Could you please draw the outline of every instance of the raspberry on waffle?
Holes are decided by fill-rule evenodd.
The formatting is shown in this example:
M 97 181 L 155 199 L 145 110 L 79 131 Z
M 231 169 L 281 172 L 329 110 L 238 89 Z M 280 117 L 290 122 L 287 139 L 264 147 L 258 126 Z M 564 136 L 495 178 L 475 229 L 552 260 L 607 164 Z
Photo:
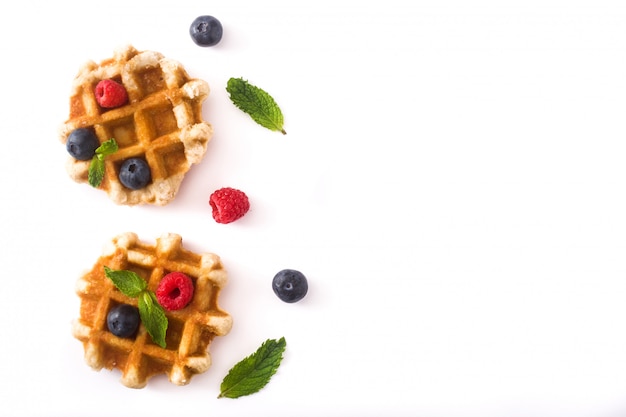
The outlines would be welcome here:
M 206 81 L 191 78 L 180 63 L 153 51 L 139 51 L 130 45 L 116 51 L 113 57 L 98 63 L 90 61 L 82 67 L 72 84 L 69 117 L 60 130 L 60 141 L 65 144 L 70 133 L 77 128 L 92 128 L 101 143 L 113 138 L 118 144 L 119 150 L 105 159 L 105 176 L 99 187 L 106 192 L 115 203 L 126 205 L 147 204 L 164 205 L 173 200 L 186 174 L 193 164 L 199 163 L 205 155 L 207 146 L 213 134 L 212 126 L 202 119 L 202 104 L 210 92 Z M 119 169 L 124 160 L 135 157 L 145 159 L 151 171 L 151 183 L 137 191 L 126 188 L 118 179 Z M 115 80 L 127 90 L 128 103 L 115 108 L 104 108 L 99 105 L 94 90 L 100 80 Z M 79 183 L 88 182 L 89 161 L 81 161 L 70 157 L 66 166 L 70 177 Z
M 94 266 L 77 281 L 76 291 L 80 299 L 80 317 L 73 322 L 72 335 L 83 343 L 86 363 L 94 369 L 119 369 L 122 374 L 121 382 L 129 388 L 144 388 L 151 377 L 160 374 L 166 374 L 171 382 L 177 385 L 187 385 L 194 375 L 205 372 L 211 366 L 211 357 L 208 349 L 214 337 L 228 334 L 232 326 L 232 317 L 218 306 L 218 298 L 221 290 L 227 281 L 227 274 L 218 256 L 211 253 L 197 254 L 183 248 L 181 236 L 174 234 L 164 234 L 152 245 L 140 241 L 135 233 L 125 233 L 114 238 L 106 247 Z M 118 304 L 137 306 L 137 300 L 126 296 L 118 290 L 104 272 L 105 266 L 115 270 L 131 270 L 146 280 L 149 289 L 155 292 L 163 276 L 173 271 L 184 272 L 194 283 L 194 293 L 191 302 L 180 310 L 166 312 L 168 327 L 166 335 L 166 347 L 162 348 L 153 342 L 145 327 L 141 323 L 135 338 L 122 338 L 116 336 L 107 329 L 107 313 Z

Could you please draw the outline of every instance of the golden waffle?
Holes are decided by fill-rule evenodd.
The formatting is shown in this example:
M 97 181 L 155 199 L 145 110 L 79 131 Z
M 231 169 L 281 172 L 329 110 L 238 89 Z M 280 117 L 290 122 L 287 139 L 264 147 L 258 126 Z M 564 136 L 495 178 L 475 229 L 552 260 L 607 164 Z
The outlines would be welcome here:
M 226 335 L 232 327 L 232 317 L 218 307 L 218 299 L 220 291 L 227 281 L 227 275 L 218 256 L 210 253 L 196 254 L 183 248 L 181 236 L 174 234 L 165 234 L 156 240 L 156 246 L 141 242 L 135 233 L 126 233 L 115 237 L 105 249 L 92 270 L 86 273 L 78 280 L 76 290 L 80 300 L 80 318 L 74 322 L 72 330 L 74 337 L 83 342 L 86 363 L 96 370 L 118 368 L 122 373 L 121 382 L 129 388 L 145 388 L 149 378 L 158 374 L 167 374 L 171 382 L 177 385 L 187 385 L 193 375 L 204 372 L 212 365 L 208 348 L 214 337 Z M 127 297 L 119 291 L 104 273 L 104 266 L 117 270 L 129 270 L 135 272 L 147 281 L 149 290 L 155 291 L 162 277 L 170 272 L 177 271 L 185 273 L 193 280 L 195 290 L 191 302 L 183 309 L 166 312 L 168 327 L 166 335 L 166 349 L 155 344 L 142 323 L 135 338 L 119 338 L 107 330 L 107 314 L 110 309 L 121 303 L 137 306 L 137 299 Z
M 72 85 L 69 118 L 61 127 L 60 138 L 64 144 L 72 130 L 79 128 L 93 128 L 101 144 L 114 137 L 120 149 L 106 159 L 105 177 L 100 186 L 114 202 L 125 205 L 148 204 L 165 205 L 174 198 L 185 175 L 193 164 L 199 163 L 203 157 L 213 132 L 211 125 L 202 120 L 202 103 L 209 94 L 209 86 L 204 80 L 190 78 L 181 64 L 153 51 L 137 51 L 132 45 L 116 51 L 114 57 L 97 64 L 91 60 L 81 68 Z M 118 181 L 118 170 L 123 161 L 131 157 L 140 157 L 146 160 L 151 170 L 152 182 L 141 190 L 129 190 Z M 95 85 L 102 79 L 112 79 L 124 85 L 129 96 L 128 104 L 114 109 L 103 109 L 97 103 L 94 92 Z M 70 177 L 78 182 L 88 182 L 89 161 L 79 161 L 70 157 L 67 166 Z

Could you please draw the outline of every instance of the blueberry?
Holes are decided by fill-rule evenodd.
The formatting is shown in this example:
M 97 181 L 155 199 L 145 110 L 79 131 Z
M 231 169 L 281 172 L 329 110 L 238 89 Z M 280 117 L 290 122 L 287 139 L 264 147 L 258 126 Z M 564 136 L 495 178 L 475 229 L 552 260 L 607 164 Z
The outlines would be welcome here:
M 126 304 L 119 304 L 110 310 L 107 315 L 107 326 L 110 332 L 119 337 L 126 338 L 132 337 L 136 332 L 139 325 L 140 318 L 138 310 L 136 307 Z
M 150 168 L 145 160 L 140 158 L 129 158 L 122 163 L 118 174 L 120 182 L 126 187 L 133 190 L 141 189 L 151 182 L 151 175 Z
M 289 303 L 293 303 L 302 299 L 307 294 L 308 288 L 307 278 L 299 271 L 291 269 L 285 269 L 278 272 L 273 279 L 272 286 L 274 293 L 283 301 Z
M 66 144 L 66 149 L 71 156 L 78 160 L 89 160 L 93 158 L 96 150 L 100 145 L 99 141 L 92 129 L 86 128 L 78 128 L 69 134 Z
M 190 35 L 192 39 L 197 45 L 205 47 L 216 45 L 222 39 L 223 29 L 221 23 L 214 16 L 204 15 L 196 18 L 192 23 L 189 30 Z

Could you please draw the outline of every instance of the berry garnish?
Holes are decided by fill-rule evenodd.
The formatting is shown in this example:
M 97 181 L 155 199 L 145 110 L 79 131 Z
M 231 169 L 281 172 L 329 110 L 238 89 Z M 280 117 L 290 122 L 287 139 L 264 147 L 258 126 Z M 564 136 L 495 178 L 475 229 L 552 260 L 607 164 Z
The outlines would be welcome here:
M 156 291 L 156 296 L 159 303 L 165 309 L 169 311 L 178 310 L 184 308 L 191 301 L 194 291 L 193 281 L 186 275 L 180 272 L 171 272 L 163 277 Z
M 192 39 L 197 45 L 205 47 L 216 45 L 221 40 L 223 32 L 223 28 L 219 20 L 212 16 L 204 15 L 196 18 L 192 23 L 189 30 L 190 35 Z
M 217 190 L 210 195 L 209 202 L 212 209 L 212 215 L 216 222 L 224 224 L 230 223 L 240 218 L 246 214 L 250 207 L 250 204 L 248 198 L 244 192 L 230 187 L 226 187 Z
M 127 92 L 124 86 L 110 79 L 106 79 L 98 82 L 95 88 L 95 98 L 99 105 L 104 108 L 113 108 L 122 106 L 128 102 L 128 97 Z
M 74 158 L 78 160 L 89 160 L 93 158 L 96 152 L 96 149 L 100 146 L 100 142 L 92 129 L 86 128 L 78 128 L 70 133 L 67 139 L 66 148 L 69 154 Z
M 299 271 L 291 269 L 285 269 L 278 272 L 273 279 L 272 286 L 274 293 L 283 301 L 289 303 L 294 303 L 304 298 L 308 291 L 308 283 L 306 277 Z
M 118 176 L 121 183 L 126 187 L 133 190 L 137 190 L 142 188 L 149 184 L 151 180 L 151 171 L 146 161 L 140 158 L 129 158 L 123 162 L 120 168 Z
M 168 326 L 168 321 L 163 308 L 158 302 L 154 293 L 147 288 L 147 282 L 135 272 L 126 270 L 113 270 L 104 265 L 105 276 L 109 278 L 120 292 L 128 297 L 136 298 L 138 303 L 138 313 L 141 321 L 154 342 L 164 349 L 166 345 L 165 337 Z
M 107 315 L 107 326 L 110 332 L 119 337 L 126 338 L 132 337 L 136 332 L 139 324 L 140 318 L 138 310 L 136 307 L 126 304 L 119 304 L 110 310 Z

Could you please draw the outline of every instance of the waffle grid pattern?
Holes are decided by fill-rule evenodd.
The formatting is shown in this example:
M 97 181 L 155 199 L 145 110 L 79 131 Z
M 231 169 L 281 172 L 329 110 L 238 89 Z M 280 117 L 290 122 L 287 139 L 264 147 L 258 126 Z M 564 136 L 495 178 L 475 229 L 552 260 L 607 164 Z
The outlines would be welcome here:
M 120 150 L 106 159 L 105 177 L 100 187 L 117 203 L 130 205 L 146 203 L 161 205 L 169 203 L 175 196 L 186 172 L 203 158 L 208 142 L 212 136 L 212 127 L 202 119 L 202 103 L 209 94 L 208 84 L 203 80 L 191 79 L 179 62 L 165 58 L 159 53 L 151 51 L 140 52 L 131 46 L 116 52 L 114 57 L 97 64 L 90 62 L 83 67 L 74 81 L 70 103 L 70 117 L 61 129 L 61 141 L 65 143 L 69 134 L 76 128 L 93 128 L 101 144 L 113 137 L 117 142 Z M 152 175 L 152 183 L 142 190 L 128 190 L 118 180 L 119 167 L 123 161 L 132 157 L 144 158 L 150 167 Z M 130 98 L 128 104 L 115 109 L 103 109 L 97 103 L 94 92 L 95 85 L 102 79 L 112 79 L 124 85 Z M 89 161 L 79 161 L 69 158 L 67 168 L 70 175 L 76 182 L 87 182 Z
M 126 233 L 113 239 L 91 271 L 82 276 L 77 283 L 77 293 L 81 299 L 81 316 L 73 325 L 73 335 L 84 343 L 86 363 L 96 370 L 118 368 L 122 373 L 121 383 L 132 388 L 143 388 L 152 376 L 163 373 L 167 374 L 170 381 L 177 385 L 187 385 L 192 376 L 206 371 L 212 365 L 208 348 L 214 337 L 226 335 L 232 327 L 232 319 L 229 314 L 220 309 L 217 303 L 220 290 L 226 284 L 227 276 L 218 256 L 210 253 L 198 255 L 183 248 L 181 236 L 167 233 L 158 239 L 155 246 L 140 242 L 134 233 Z M 118 338 L 107 330 L 106 317 L 109 310 L 116 305 L 122 303 L 137 306 L 137 301 L 122 294 L 104 274 L 104 266 L 119 270 L 132 270 L 148 281 L 148 288 L 155 292 L 162 277 L 172 271 L 184 272 L 193 280 L 195 289 L 193 299 L 188 306 L 180 310 L 166 313 L 169 322 L 165 350 L 154 343 L 142 324 L 135 339 Z

